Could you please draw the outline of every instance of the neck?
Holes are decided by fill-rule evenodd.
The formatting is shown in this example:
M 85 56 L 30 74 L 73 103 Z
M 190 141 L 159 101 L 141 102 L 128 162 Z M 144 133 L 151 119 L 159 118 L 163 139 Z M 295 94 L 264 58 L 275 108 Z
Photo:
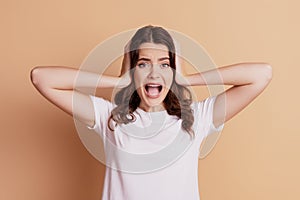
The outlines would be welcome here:
M 139 107 L 143 110 L 147 112 L 156 112 L 166 110 L 164 106 L 162 105 L 152 106 L 148 106 L 141 103 L 140 103 Z

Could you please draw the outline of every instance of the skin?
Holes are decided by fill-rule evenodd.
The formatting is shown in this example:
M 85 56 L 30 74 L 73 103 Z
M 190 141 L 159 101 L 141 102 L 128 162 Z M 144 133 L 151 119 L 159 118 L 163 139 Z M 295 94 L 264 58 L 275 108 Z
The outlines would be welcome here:
M 141 100 L 139 107 L 148 112 L 160 111 L 165 109 L 163 102 L 170 88 L 173 81 L 173 72 L 170 64 L 168 52 L 168 48 L 164 45 L 151 43 L 143 43 L 139 49 L 139 58 L 134 70 L 134 82 L 137 89 L 137 92 Z M 158 84 L 162 85 L 162 89 L 158 97 L 152 97 L 148 95 L 146 90 L 144 86 L 151 83 L 154 84 Z
M 212 85 L 220 84 L 225 85 L 231 85 L 232 87 L 217 95 L 214 106 L 213 117 L 213 123 L 216 127 L 226 122 L 236 115 L 252 102 L 265 89 L 272 79 L 272 68 L 268 63 L 258 62 L 245 62 L 219 67 L 211 70 L 193 74 L 183 75 L 185 81 L 175 80 L 180 84 L 189 86 Z M 44 67 L 38 66 L 31 70 L 31 80 L 36 89 L 48 100 L 68 114 L 75 117 L 87 125 L 93 126 L 95 122 L 93 105 L 88 95 L 81 93 L 75 89 L 74 81 L 76 80 L 78 69 L 69 67 L 47 66 Z M 154 67 L 147 69 L 137 69 L 135 73 L 135 83 L 138 87 L 142 102 L 140 107 L 148 111 L 156 111 L 164 108 L 161 102 L 167 89 L 159 99 L 155 100 L 146 98 L 141 90 L 143 81 L 156 80 L 164 84 L 165 88 L 168 88 L 170 84 L 169 73 L 161 73 L 162 69 L 158 68 L 158 57 L 165 55 L 161 50 L 150 54 L 150 50 L 142 50 L 143 56 L 150 56 L 150 62 Z M 131 82 L 127 73 L 129 65 L 123 64 L 122 77 L 105 76 L 101 76 L 101 80 L 98 82 L 99 75 L 94 73 L 84 71 L 80 71 L 83 80 L 78 87 L 93 87 L 98 83 L 96 87 L 100 88 L 115 87 L 123 87 Z M 80 104 L 80 109 L 74 109 L 72 103 L 73 96 L 75 93 L 77 100 Z M 129 59 L 124 52 L 124 60 Z M 125 80 L 120 84 L 120 80 Z

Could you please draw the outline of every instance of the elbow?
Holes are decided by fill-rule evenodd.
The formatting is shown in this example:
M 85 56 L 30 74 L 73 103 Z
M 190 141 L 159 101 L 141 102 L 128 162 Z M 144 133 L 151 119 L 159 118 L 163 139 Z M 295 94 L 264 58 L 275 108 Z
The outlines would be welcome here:
M 267 82 L 265 81 L 269 82 L 271 81 L 273 74 L 272 70 L 272 66 L 270 64 L 261 62 L 262 63 L 250 63 L 250 64 L 253 68 L 253 77 L 254 77 L 256 81 L 260 82 L 262 81 Z
M 259 63 L 259 64 L 255 66 L 257 66 L 256 73 L 257 74 L 255 80 L 256 83 L 265 87 L 269 84 L 272 79 L 273 74 L 272 70 L 272 66 L 270 64 L 266 63 Z
M 269 82 L 272 80 L 273 73 L 272 70 L 272 66 L 270 64 L 264 63 L 263 66 L 263 76 L 266 81 Z
M 30 74 L 30 79 L 33 85 L 36 85 L 38 83 L 38 79 L 37 76 L 38 72 L 39 68 L 38 70 L 39 67 L 33 67 L 35 68 L 31 69 Z
M 252 68 L 250 71 L 249 76 L 251 73 L 251 79 L 252 79 L 251 83 L 254 84 L 260 85 L 264 87 L 269 84 L 272 79 L 273 75 L 273 72 L 272 67 L 270 64 L 262 62 L 257 62 L 259 63 L 247 63 L 246 66 Z
M 41 67 L 38 66 L 34 67 L 32 70 L 31 68 L 30 75 L 30 79 L 33 85 L 37 87 L 41 85 L 42 81 L 41 72 L 42 71 Z
M 243 65 L 244 66 L 252 68 L 252 70 L 250 72 L 251 75 L 254 80 L 254 82 L 270 82 L 272 80 L 273 74 L 272 66 L 270 64 L 262 62 L 252 63 L 251 62 L 249 63 L 242 63 Z

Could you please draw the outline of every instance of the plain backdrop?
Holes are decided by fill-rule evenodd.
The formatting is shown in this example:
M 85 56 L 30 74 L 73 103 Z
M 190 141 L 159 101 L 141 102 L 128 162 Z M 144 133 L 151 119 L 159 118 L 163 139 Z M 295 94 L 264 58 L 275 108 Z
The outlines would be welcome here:
M 245 109 L 227 123 L 216 146 L 205 159 L 199 160 L 199 187 L 202 200 L 239 200 L 268 199 L 276 200 L 300 198 L 299 184 L 300 172 L 300 149 L 299 106 L 300 98 L 298 86 L 300 69 L 299 53 L 300 39 L 299 13 L 300 2 L 295 0 L 232 0 L 222 1 L 212 0 L 176 1 L 172 0 L 164 1 L 159 0 L 145 1 L 130 0 L 126 1 L 106 1 L 94 0 L 82 1 L 60 0 L 44 1 L 34 0 L 22 1 L 1 1 L 0 24 L 1 28 L 0 47 L 0 85 L 1 89 L 0 144 L 0 199 L 11 200 L 99 200 L 102 193 L 104 166 L 91 155 L 82 144 L 75 128 L 73 119 L 50 103 L 37 92 L 30 81 L 30 70 L 36 65 L 58 65 L 78 68 L 85 57 L 96 45 L 113 35 L 130 29 L 139 28 L 147 24 L 157 25 L 179 31 L 192 38 L 203 46 L 218 66 L 222 66 L 239 62 L 267 62 L 273 66 L 273 78 L 266 90 Z

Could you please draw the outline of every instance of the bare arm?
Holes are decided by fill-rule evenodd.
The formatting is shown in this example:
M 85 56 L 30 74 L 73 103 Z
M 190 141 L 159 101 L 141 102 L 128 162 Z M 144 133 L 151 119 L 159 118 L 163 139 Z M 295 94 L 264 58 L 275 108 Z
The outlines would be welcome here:
M 79 72 L 79 70 L 74 68 L 66 67 L 51 66 L 47 67 L 36 67 L 31 70 L 31 80 L 36 89 L 47 99 L 55 105 L 70 115 L 76 117 L 77 119 L 90 126 L 94 126 L 94 113 L 93 106 L 91 100 L 88 95 L 84 94 L 80 92 L 75 89 L 75 82 Z M 88 87 L 92 88 L 99 87 L 122 87 L 128 84 L 123 81 L 124 85 L 117 85 L 120 81 L 122 77 L 102 76 L 99 82 L 98 81 L 100 75 L 95 73 L 80 71 L 80 83 L 78 80 L 76 83 L 76 87 Z M 73 108 L 73 95 L 76 95 L 76 102 L 80 107 L 80 109 L 76 109 L 76 114 Z
M 214 105 L 213 122 L 216 127 L 227 121 L 233 117 L 242 110 L 254 100 L 266 87 L 272 79 L 272 69 L 270 65 L 266 63 L 239 63 L 237 64 L 229 65 L 199 73 L 188 75 L 184 77 L 186 82 L 181 84 L 190 85 L 232 85 L 234 86 L 221 93 L 217 95 L 216 100 Z

